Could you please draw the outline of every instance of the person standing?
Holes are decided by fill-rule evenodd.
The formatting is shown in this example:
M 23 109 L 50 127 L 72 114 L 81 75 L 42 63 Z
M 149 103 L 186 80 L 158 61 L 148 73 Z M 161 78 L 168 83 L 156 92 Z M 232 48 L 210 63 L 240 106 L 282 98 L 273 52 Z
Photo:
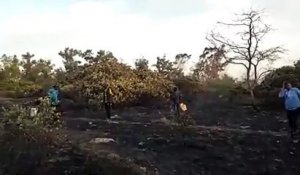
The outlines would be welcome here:
M 111 89 L 109 85 L 106 85 L 103 93 L 103 98 L 104 108 L 106 112 L 107 118 L 108 119 L 112 118 L 111 117 L 111 112 L 113 100 L 112 99 L 113 94 Z
M 293 87 L 291 83 L 285 82 L 284 81 L 282 88 L 279 93 L 279 98 L 283 98 L 284 100 L 285 107 L 289 124 L 291 135 L 291 137 L 294 143 L 298 143 L 298 139 L 296 136 L 298 132 L 298 128 L 297 123 L 299 114 L 300 102 L 300 90 L 297 88 Z
M 52 86 L 50 89 L 49 89 L 47 94 L 51 104 L 51 106 L 55 107 L 56 112 L 61 112 L 60 103 L 60 95 L 59 90 L 57 85 Z
M 172 92 L 171 95 L 172 110 L 174 111 L 175 115 L 179 117 L 180 115 L 180 93 L 177 87 L 174 87 Z

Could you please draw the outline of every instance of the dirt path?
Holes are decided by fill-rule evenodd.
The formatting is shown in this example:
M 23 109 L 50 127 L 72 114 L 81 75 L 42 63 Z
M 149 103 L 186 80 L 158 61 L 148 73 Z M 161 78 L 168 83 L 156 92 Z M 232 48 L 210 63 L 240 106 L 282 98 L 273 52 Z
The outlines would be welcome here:
M 278 137 L 284 136 L 288 136 L 287 132 L 281 132 L 267 131 L 261 130 L 245 129 L 241 129 L 231 128 L 219 126 L 212 126 L 198 125 L 195 125 L 191 126 L 186 127 L 188 128 L 195 129 L 199 129 L 204 130 L 202 129 L 213 131 L 222 131 L 238 133 L 247 134 L 257 134 L 268 135 Z M 142 126 L 148 125 L 152 125 L 154 124 L 158 126 L 161 125 L 171 125 L 176 126 L 176 124 L 168 123 L 167 123 L 162 120 L 155 120 L 157 121 L 142 123 L 144 122 L 134 122 L 122 120 L 118 120 L 112 121 L 114 120 L 109 121 L 101 119 L 80 118 L 75 118 L 69 117 L 64 119 L 68 120 L 82 122 L 92 122 L 93 124 L 101 122 L 102 123 L 112 124 L 119 125 L 144 125 Z

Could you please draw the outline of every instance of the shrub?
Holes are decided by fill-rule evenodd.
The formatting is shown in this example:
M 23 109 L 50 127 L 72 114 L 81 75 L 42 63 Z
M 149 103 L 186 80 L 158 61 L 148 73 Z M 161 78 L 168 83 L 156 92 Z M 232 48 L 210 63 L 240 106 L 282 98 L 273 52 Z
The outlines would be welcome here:
M 39 103 L 37 106 L 37 111 L 36 115 L 31 115 L 31 106 L 26 106 L 14 105 L 8 108 L 3 108 L 3 115 L 4 119 L 3 120 L 5 125 L 8 126 L 16 127 L 21 130 L 32 129 L 50 131 L 54 129 L 58 129 L 62 127 L 62 121 L 60 120 L 60 116 L 51 105 L 49 100 L 46 98 L 41 98 L 35 103 Z
M 47 146 L 51 146 L 56 145 L 58 140 L 63 138 L 62 135 L 57 135 L 58 131 L 62 128 L 63 124 L 60 118 L 60 114 L 55 112 L 55 108 L 51 107 L 49 100 L 45 98 L 46 99 L 41 99 L 39 103 L 41 103 L 37 107 L 37 111 L 36 115 L 31 115 L 31 106 L 26 106 L 14 105 L 7 108 L 3 108 L 3 116 L 2 125 L 4 128 L 4 133 L 10 137 L 17 138 L 21 137 L 30 142 L 36 142 L 42 145 Z
M 48 99 L 40 99 L 39 103 L 36 107 L 38 108 L 36 115 L 31 115 L 31 105 L 25 106 L 15 105 L 5 108 L 3 106 L 3 119 L 1 123 L 0 149 L 1 151 L 1 167 L 9 174 L 17 174 L 21 172 L 26 174 L 30 174 L 30 171 L 40 164 L 42 160 L 46 158 L 49 154 L 56 152 L 53 149 L 61 146 L 65 141 L 66 137 L 60 130 L 64 124 L 60 119 L 60 115 L 55 112 L 55 109 L 52 108 Z
M 174 80 L 174 84 L 180 89 L 180 91 L 183 95 L 183 100 L 191 101 L 195 98 L 195 94 L 197 94 L 204 91 L 203 85 L 202 83 L 191 78 L 186 77 L 182 77 Z
M 222 77 L 224 78 L 216 79 L 212 80 L 208 82 L 207 86 L 207 90 L 213 92 L 214 92 L 220 95 L 227 96 L 229 95 L 232 90 L 236 88 L 236 85 L 235 80 L 229 77 Z
M 102 100 L 102 93 L 104 90 L 105 84 L 109 84 L 114 94 L 114 103 L 117 105 L 128 105 L 137 104 L 137 102 L 143 103 L 150 100 L 148 98 L 157 99 L 162 101 L 167 99 L 169 94 L 169 90 L 171 86 L 172 82 L 168 80 L 158 73 L 147 70 L 139 71 L 132 69 L 128 66 L 115 60 L 107 60 L 100 63 L 85 66 L 82 71 L 78 72 L 77 76 L 76 87 L 80 87 L 80 92 L 83 96 L 87 98 L 90 103 L 97 104 L 101 104 Z
M 42 87 L 32 82 L 20 80 L 16 81 L 11 81 L 7 80 L 5 81 L 1 81 L 0 84 L 0 91 L 4 92 L 6 93 L 2 93 L 3 96 L 15 98 L 25 97 L 40 96 L 42 91 Z
M 73 84 L 67 84 L 69 85 L 65 85 L 60 88 L 61 93 L 64 98 L 73 99 L 75 98 L 73 97 L 79 94 L 77 90 Z
M 174 119 L 175 123 L 178 123 L 181 127 L 185 127 L 195 125 L 196 123 L 193 117 L 188 114 L 182 114 L 178 117 L 175 117 Z
M 295 66 L 286 66 L 277 69 L 268 74 L 261 83 L 255 90 L 256 95 L 264 106 L 269 107 L 277 108 L 283 105 L 282 101 L 278 98 L 278 94 L 283 82 L 291 82 L 294 86 L 299 87 L 300 79 L 299 72 L 299 67 Z
M 3 120 L 0 126 L 0 153 L 1 157 L 0 162 L 0 174 L 42 174 L 46 175 L 55 174 L 117 174 L 121 172 L 124 174 L 143 174 L 134 166 L 129 166 L 123 161 L 117 162 L 105 157 L 101 157 L 91 152 L 84 151 L 77 147 L 67 140 L 62 129 L 63 124 L 60 120 L 60 117 L 51 106 L 47 99 L 41 99 L 37 107 L 38 111 L 36 116 L 30 115 L 31 104 L 24 106 L 16 105 L 3 109 Z

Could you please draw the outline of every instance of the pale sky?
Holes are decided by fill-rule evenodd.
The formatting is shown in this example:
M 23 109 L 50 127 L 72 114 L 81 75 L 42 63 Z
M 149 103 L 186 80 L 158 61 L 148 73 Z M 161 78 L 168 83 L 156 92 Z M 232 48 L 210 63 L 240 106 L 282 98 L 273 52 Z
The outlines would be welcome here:
M 154 63 L 157 56 L 162 56 L 166 54 L 167 58 L 173 59 L 177 53 L 187 53 L 192 54 L 194 62 L 209 43 L 205 40 L 206 34 L 213 28 L 217 21 L 228 21 L 233 18 L 235 13 L 239 13 L 250 8 L 259 9 L 265 9 L 266 13 L 265 21 L 273 26 L 276 30 L 267 37 L 265 42 L 267 46 L 283 45 L 288 51 L 276 66 L 292 63 L 300 57 L 300 51 L 297 47 L 300 40 L 300 0 L 181 0 L 10 0 L 8 1 L 0 1 L 0 54 L 19 55 L 28 51 L 35 54 L 37 58 L 51 59 L 57 66 L 62 64 L 58 52 L 66 47 L 71 47 L 84 50 L 89 49 L 96 51 L 102 49 L 110 51 L 124 62 L 132 65 L 135 59 L 143 57 L 149 59 L 150 63 Z M 241 71 L 237 68 L 226 70 L 230 75 L 239 76 Z

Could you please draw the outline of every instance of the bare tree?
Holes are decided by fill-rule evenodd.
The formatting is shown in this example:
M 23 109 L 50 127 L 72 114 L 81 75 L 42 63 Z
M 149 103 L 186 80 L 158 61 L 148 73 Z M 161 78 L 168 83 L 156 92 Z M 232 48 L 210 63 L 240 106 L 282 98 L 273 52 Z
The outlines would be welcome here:
M 250 10 L 250 11 L 237 15 L 237 18 L 230 23 L 218 22 L 218 25 L 229 27 L 233 31 L 237 29 L 237 32 L 233 34 L 239 38 L 233 40 L 226 37 L 223 34 L 213 31 L 206 38 L 215 46 L 224 45 L 226 49 L 227 54 L 225 56 L 226 61 L 230 64 L 240 65 L 245 68 L 246 72 L 246 86 L 251 96 L 253 105 L 256 106 L 255 99 L 254 88 L 258 85 L 260 80 L 270 71 L 270 69 L 260 70 L 260 67 L 266 63 L 272 63 L 279 58 L 279 54 L 284 52 L 284 49 L 278 46 L 265 49 L 262 48 L 262 44 L 265 37 L 272 29 L 270 25 L 264 23 L 262 19 L 263 11 Z

